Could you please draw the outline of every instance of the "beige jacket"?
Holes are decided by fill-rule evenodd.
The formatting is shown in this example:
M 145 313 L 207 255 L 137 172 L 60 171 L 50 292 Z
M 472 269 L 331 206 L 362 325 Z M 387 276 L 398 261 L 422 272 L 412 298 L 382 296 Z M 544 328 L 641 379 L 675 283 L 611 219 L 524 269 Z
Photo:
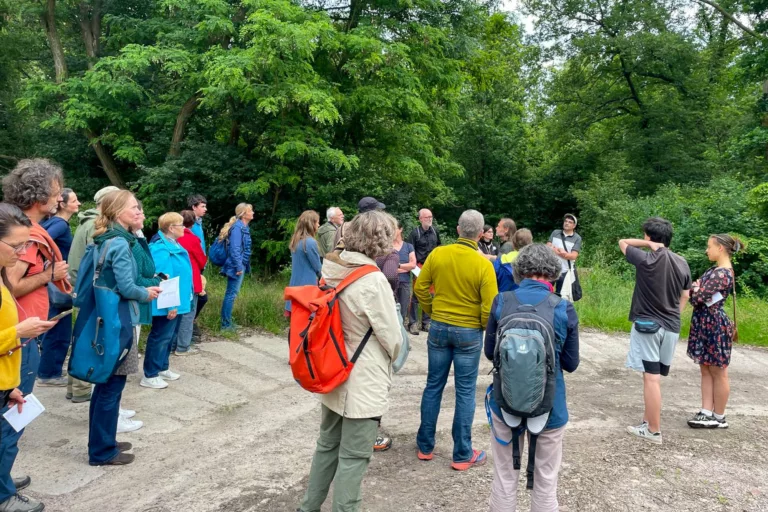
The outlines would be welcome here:
M 328 394 L 322 395 L 322 403 L 337 414 L 350 418 L 373 418 L 382 416 L 388 408 L 388 394 L 391 387 L 392 361 L 396 359 L 403 342 L 400 325 L 400 319 L 397 315 L 392 290 L 382 272 L 375 272 L 359 279 L 344 290 L 339 296 L 347 356 L 351 358 L 369 328 L 373 327 L 373 333 L 360 355 L 347 381 Z M 376 265 L 375 261 L 360 253 L 344 251 L 336 259 L 325 259 L 322 268 L 322 275 L 328 285 L 334 286 L 360 265 Z

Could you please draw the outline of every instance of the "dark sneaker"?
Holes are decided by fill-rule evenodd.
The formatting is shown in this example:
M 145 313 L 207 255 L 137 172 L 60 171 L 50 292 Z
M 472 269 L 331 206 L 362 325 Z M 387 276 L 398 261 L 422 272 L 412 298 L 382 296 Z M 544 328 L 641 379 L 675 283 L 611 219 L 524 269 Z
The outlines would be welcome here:
M 387 450 L 391 448 L 392 442 L 392 438 L 385 436 L 377 436 L 376 440 L 374 444 L 374 451 L 378 452 L 382 452 Z
M 105 462 L 88 462 L 92 466 L 102 466 L 113 465 L 117 466 L 131 464 L 135 458 L 134 454 L 120 453 L 118 455 L 109 461 Z M 0 512 L 2 512 L 1 508 Z
M 117 446 L 117 447 L 120 453 L 128 451 L 132 449 L 132 444 L 129 442 L 119 442 L 118 441 Z
M 72 392 L 67 392 L 65 396 L 65 397 L 67 400 L 71 400 L 73 397 L 73 396 Z
M 44 504 L 33 499 L 19 494 L 16 494 L 0 504 L 0 512 L 42 512 L 45 508 Z
M 729 425 L 725 417 L 725 416 L 721 419 L 719 419 L 715 418 L 715 420 L 718 424 L 717 423 L 717 428 L 722 429 L 727 429 Z
M 694 417 L 688 420 L 688 426 L 695 429 L 709 429 L 718 428 L 719 423 L 714 416 L 710 416 L 705 414 L 700 411 L 694 415 Z
M 411 324 L 408 329 L 409 333 L 412 335 L 419 335 L 420 333 L 419 327 L 415 324 Z
M 87 394 L 89 395 L 79 396 L 72 396 L 71 401 L 73 403 L 82 403 L 89 402 L 91 399 L 91 394 Z
M 31 485 L 31 477 L 27 476 L 22 476 L 24 477 L 13 478 L 13 483 L 17 492 Z
M 429 332 L 429 331 L 431 324 L 430 322 L 426 322 L 428 323 L 423 323 L 421 329 L 424 332 Z

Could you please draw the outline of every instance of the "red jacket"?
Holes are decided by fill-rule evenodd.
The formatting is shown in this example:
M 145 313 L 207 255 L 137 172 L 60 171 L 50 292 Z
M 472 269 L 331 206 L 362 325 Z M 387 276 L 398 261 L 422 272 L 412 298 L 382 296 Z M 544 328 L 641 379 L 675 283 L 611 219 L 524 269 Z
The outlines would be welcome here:
M 201 275 L 202 271 L 207 262 L 207 257 L 202 248 L 200 239 L 189 229 L 185 227 L 184 235 L 177 240 L 180 245 L 188 252 L 190 259 L 192 268 L 194 293 L 199 295 L 203 290 Z

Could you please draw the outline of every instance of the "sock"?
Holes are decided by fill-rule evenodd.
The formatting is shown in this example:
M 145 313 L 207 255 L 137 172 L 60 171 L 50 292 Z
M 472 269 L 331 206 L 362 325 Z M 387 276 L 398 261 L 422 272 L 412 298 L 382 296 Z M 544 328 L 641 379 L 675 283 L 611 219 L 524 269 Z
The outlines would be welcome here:
M 715 413 L 714 412 L 714 417 L 718 420 L 723 420 L 725 417 L 724 413 L 723 415 L 722 415 Z
M 705 415 L 708 416 L 713 416 L 713 411 L 704 409 L 702 408 L 700 412 Z

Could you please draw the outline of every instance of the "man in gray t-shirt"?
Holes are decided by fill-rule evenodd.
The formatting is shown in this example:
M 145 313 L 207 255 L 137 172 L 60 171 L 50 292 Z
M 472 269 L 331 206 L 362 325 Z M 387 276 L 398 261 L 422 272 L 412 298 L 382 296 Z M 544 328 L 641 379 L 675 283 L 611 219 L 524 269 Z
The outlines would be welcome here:
M 629 433 L 657 444 L 662 442 L 660 426 L 661 402 L 660 377 L 668 375 L 680 329 L 680 315 L 688 301 L 688 291 L 691 286 L 691 274 L 686 260 L 668 249 L 673 233 L 671 222 L 661 218 L 650 218 L 643 224 L 644 240 L 632 239 L 619 240 L 619 246 L 628 262 L 636 267 L 636 280 L 629 317 L 633 324 L 630 336 L 630 347 L 625 366 L 643 372 L 644 397 L 645 407 L 643 421 L 640 425 L 627 427 Z M 650 249 L 647 253 L 643 248 Z
M 575 232 L 577 222 L 577 218 L 572 214 L 566 214 L 563 219 L 563 229 L 557 229 L 553 231 L 549 238 L 547 245 L 553 249 L 560 260 L 562 268 L 560 277 L 555 284 L 555 292 L 559 294 L 561 291 L 565 277 L 571 266 L 575 266 L 575 262 L 579 255 L 582 249 L 582 239 L 579 234 Z

